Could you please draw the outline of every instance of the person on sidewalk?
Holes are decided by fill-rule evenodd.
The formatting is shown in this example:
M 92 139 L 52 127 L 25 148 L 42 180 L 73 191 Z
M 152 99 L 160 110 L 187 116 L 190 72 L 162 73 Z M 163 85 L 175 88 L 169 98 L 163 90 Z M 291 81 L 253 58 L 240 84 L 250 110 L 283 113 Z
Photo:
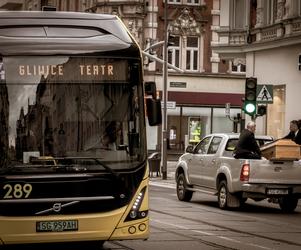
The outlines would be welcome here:
M 247 123 L 247 125 L 246 129 L 242 130 L 239 137 L 238 142 L 234 150 L 234 157 L 237 159 L 243 158 L 244 159 L 261 159 L 261 152 L 259 147 L 255 139 L 255 138 L 254 134 L 256 129 L 256 125 L 255 122 L 251 121 Z

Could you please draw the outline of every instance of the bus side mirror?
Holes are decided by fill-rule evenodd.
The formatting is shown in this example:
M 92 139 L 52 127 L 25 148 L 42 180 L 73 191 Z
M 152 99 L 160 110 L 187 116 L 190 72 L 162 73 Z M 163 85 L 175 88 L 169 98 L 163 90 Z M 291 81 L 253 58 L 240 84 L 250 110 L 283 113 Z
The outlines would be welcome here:
M 161 100 L 156 98 L 157 93 L 156 88 L 156 83 L 152 81 L 148 82 L 146 82 L 144 83 L 145 93 L 146 95 L 150 95 L 153 97 L 149 98 L 150 97 L 146 98 L 146 103 L 147 115 L 149 123 L 150 126 L 154 126 L 159 125 L 162 123 L 162 115 L 161 104 Z
M 162 123 L 162 114 L 161 105 L 161 101 L 160 99 L 146 98 L 146 104 L 148 121 L 150 126 L 154 126 L 159 125 Z

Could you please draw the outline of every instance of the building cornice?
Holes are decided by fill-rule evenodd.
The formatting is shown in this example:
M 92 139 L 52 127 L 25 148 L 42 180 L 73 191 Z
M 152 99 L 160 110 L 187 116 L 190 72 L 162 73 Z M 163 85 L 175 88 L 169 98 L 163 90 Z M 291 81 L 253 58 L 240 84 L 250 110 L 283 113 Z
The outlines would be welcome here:
M 220 44 L 216 45 L 212 44 L 212 50 L 216 53 L 218 53 L 221 57 L 225 57 L 226 54 L 243 54 L 248 52 L 259 51 L 270 49 L 297 45 L 301 45 L 301 34 L 293 36 L 285 37 L 281 39 L 274 40 L 262 42 L 255 42 L 250 44 L 238 45 L 230 45 L 224 44 L 226 45 Z
M 181 73 L 169 71 L 168 74 L 170 77 L 175 76 L 180 76 L 184 78 L 186 77 L 197 78 L 201 78 L 199 77 L 206 78 L 218 78 L 235 79 L 245 79 L 246 75 L 244 74 L 237 74 L 219 73 L 187 73 L 189 72 Z M 154 75 L 154 72 L 150 72 L 152 73 L 145 73 L 146 76 L 153 75 Z M 156 72 L 155 75 L 158 76 L 162 76 L 162 73 L 160 72 Z
M 301 18 L 295 18 L 293 19 L 287 19 L 272 25 L 259 27 L 249 30 L 232 30 L 227 27 L 221 27 L 215 31 L 219 34 L 219 43 L 212 43 L 212 47 L 213 51 L 219 54 L 223 58 L 229 58 L 234 57 L 238 54 L 242 55 L 248 52 L 258 51 L 277 48 L 290 46 L 297 45 L 301 44 Z

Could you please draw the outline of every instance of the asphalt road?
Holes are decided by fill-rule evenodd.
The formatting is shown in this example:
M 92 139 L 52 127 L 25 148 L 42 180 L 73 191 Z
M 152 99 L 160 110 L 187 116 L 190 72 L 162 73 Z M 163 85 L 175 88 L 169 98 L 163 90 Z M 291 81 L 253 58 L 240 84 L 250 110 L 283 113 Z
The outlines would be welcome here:
M 150 219 L 151 229 L 150 238 L 146 241 L 133 241 L 117 242 L 113 243 L 109 242 L 105 243 L 104 249 L 141 249 L 146 250 L 150 249 L 165 250 L 184 250 L 189 249 L 193 250 L 200 249 L 204 250 L 211 249 L 235 249 L 252 250 L 257 249 L 264 250 L 279 249 L 284 250 L 297 249 L 301 249 L 301 203 L 293 214 L 285 214 L 281 212 L 277 204 L 271 204 L 266 201 L 256 202 L 248 200 L 244 207 L 239 210 L 233 211 L 225 211 L 218 208 L 216 197 L 204 194 L 194 194 L 193 198 L 191 202 L 182 202 L 178 201 L 175 191 L 175 184 L 170 180 L 166 182 L 158 181 L 152 181 L 150 191 Z
M 285 214 L 280 211 L 277 204 L 271 204 L 265 201 L 260 202 L 248 201 L 244 207 L 237 211 L 225 211 L 218 208 L 216 197 L 202 194 L 195 194 L 191 202 L 181 202 L 177 200 L 175 190 L 171 185 L 166 185 L 167 189 L 155 183 L 151 185 L 150 200 L 151 235 L 148 241 L 142 243 L 137 241 L 129 242 L 124 242 L 125 246 L 131 249 L 203 249 L 274 249 L 301 249 L 301 210 L 300 203 L 295 213 L 291 214 Z
M 275 249 L 287 250 L 294 249 L 301 249 L 301 207 L 300 201 L 295 213 L 291 214 L 286 214 L 282 213 L 276 204 L 271 204 L 265 201 L 259 202 L 248 201 L 242 209 L 234 211 L 225 211 L 218 208 L 216 197 L 203 194 L 195 194 L 191 202 L 181 202 L 176 198 L 175 185 L 171 179 L 166 182 L 158 181 L 151 181 L 150 190 L 150 223 L 151 227 L 150 238 L 146 241 L 137 240 L 127 241 L 105 242 L 103 248 L 81 244 L 44 246 L 42 250 L 83 250 L 106 249 L 165 250 L 184 250 L 189 249 L 193 250 L 222 249 L 241 249 L 245 250 L 254 249 L 266 250 Z M 42 248 L 25 248 L 21 247 L 17 250 L 39 250 Z

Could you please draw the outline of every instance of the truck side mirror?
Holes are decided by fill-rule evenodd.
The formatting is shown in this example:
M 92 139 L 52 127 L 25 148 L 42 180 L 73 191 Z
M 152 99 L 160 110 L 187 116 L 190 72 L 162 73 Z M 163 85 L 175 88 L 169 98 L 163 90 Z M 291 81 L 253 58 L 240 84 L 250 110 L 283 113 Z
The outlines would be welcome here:
M 194 148 L 193 145 L 188 145 L 185 151 L 185 152 L 189 153 L 193 153 L 194 152 Z

